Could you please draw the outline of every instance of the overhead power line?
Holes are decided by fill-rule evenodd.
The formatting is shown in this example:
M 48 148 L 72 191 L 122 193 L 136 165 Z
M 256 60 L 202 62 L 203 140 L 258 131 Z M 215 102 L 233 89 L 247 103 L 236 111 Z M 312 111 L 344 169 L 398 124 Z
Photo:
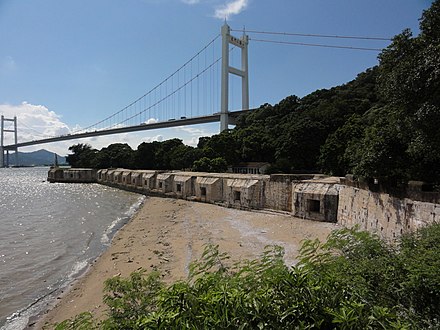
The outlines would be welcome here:
M 329 45 L 321 44 L 304 43 L 296 42 L 292 42 L 273 40 L 261 39 L 257 39 L 251 38 L 250 40 L 259 42 L 272 43 L 281 44 L 294 45 L 305 46 L 318 47 L 331 48 L 346 49 L 355 50 L 370 51 L 374 51 L 381 52 L 382 50 L 383 49 L 375 48 L 356 47 L 348 46 Z
M 391 38 L 381 37 L 356 36 L 346 36 L 336 35 L 314 34 L 304 34 L 300 33 L 280 32 L 259 31 L 253 30 L 240 30 L 230 29 L 233 31 L 238 32 L 242 32 L 258 34 L 278 35 L 291 36 L 309 37 L 324 38 L 328 38 L 347 39 L 366 40 L 385 41 L 389 41 L 393 40 Z

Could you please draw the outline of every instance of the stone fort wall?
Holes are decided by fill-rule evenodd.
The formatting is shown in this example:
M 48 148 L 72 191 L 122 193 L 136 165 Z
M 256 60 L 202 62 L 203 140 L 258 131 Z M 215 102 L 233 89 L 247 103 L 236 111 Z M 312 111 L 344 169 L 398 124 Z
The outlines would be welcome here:
M 266 175 L 219 173 L 170 172 L 117 169 L 100 170 L 95 173 L 89 169 L 54 169 L 49 170 L 48 180 L 52 182 L 95 182 L 148 195 L 170 197 L 210 203 L 241 209 L 262 209 L 287 213 L 299 218 L 337 223 L 346 227 L 358 226 L 362 229 L 373 232 L 386 239 L 394 239 L 405 233 L 434 222 L 440 222 L 440 193 L 429 194 L 429 201 L 421 199 L 396 197 L 385 192 L 373 191 L 366 186 L 361 187 L 348 183 L 345 178 L 328 177 L 321 175 Z M 427 194 L 413 191 L 411 196 L 422 197 Z

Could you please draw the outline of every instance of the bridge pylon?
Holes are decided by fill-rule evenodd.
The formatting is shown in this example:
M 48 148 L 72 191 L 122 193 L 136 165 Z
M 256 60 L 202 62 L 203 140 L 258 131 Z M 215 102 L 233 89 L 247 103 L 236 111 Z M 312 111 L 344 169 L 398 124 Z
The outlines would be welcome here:
M 1 119 L 0 140 L 0 168 L 7 167 L 9 166 L 9 148 L 5 151 L 7 152 L 7 156 L 5 159 L 4 137 L 5 133 L 14 133 L 14 137 L 15 145 L 17 144 L 17 116 L 12 119 L 5 118 L 2 114 Z M 14 128 L 12 129 L 5 129 L 5 122 L 13 122 L 14 124 Z M 16 147 L 17 148 L 13 149 L 15 152 L 15 162 L 18 167 L 18 148 Z M 6 159 L 6 163 L 5 165 L 5 161 Z
M 248 48 L 249 38 L 245 33 L 240 39 L 231 35 L 231 30 L 226 21 L 221 30 L 222 38 L 222 59 L 221 82 L 221 96 L 220 131 L 227 130 L 230 123 L 228 113 L 229 115 L 229 75 L 230 73 L 238 76 L 242 78 L 242 110 L 249 110 L 249 86 L 248 63 Z M 238 69 L 229 65 L 229 45 L 231 44 L 241 49 L 241 69 Z

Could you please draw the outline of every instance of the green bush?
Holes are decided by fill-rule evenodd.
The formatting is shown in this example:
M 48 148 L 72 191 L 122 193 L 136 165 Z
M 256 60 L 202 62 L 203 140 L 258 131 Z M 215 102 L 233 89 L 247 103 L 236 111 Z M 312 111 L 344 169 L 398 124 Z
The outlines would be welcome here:
M 57 325 L 55 329 L 404 329 L 439 328 L 440 274 L 440 225 L 435 224 L 405 236 L 396 244 L 387 244 L 374 235 L 354 229 L 342 229 L 333 232 L 325 243 L 308 240 L 303 243 L 297 265 L 289 268 L 283 262 L 284 251 L 278 246 L 267 247 L 260 259 L 231 263 L 227 254 L 219 253 L 217 246 L 207 246 L 200 260 L 192 264 L 188 280 L 177 282 L 169 286 L 162 284 L 157 273 L 147 274 L 142 271 L 133 273 L 128 279 L 116 277 L 106 281 L 105 303 L 109 306 L 108 319 L 99 323 L 87 312 Z

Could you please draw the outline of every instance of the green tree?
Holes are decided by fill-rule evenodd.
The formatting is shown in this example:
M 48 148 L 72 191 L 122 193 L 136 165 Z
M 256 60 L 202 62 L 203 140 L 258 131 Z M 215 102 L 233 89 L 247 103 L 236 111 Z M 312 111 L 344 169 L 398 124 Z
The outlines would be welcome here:
M 438 166 L 440 159 L 440 131 L 437 124 L 440 120 L 440 0 L 433 2 L 432 6 L 423 13 L 420 23 L 421 34 L 413 39 L 410 30 L 406 30 L 394 38 L 392 44 L 379 55 L 380 64 L 379 69 L 380 73 L 379 78 L 380 90 L 386 101 L 388 101 L 395 115 L 401 118 L 405 118 L 407 125 L 398 127 L 398 129 L 411 132 L 411 134 L 401 133 L 407 138 L 401 142 L 406 144 L 406 150 L 409 160 L 406 166 L 412 179 L 417 179 L 429 181 L 440 181 L 440 170 Z
M 234 135 L 231 131 L 227 130 L 219 134 L 208 137 L 203 137 L 199 139 L 198 147 L 201 151 L 202 157 L 206 157 L 212 159 L 220 157 L 226 160 L 227 164 L 234 164 L 240 161 L 239 151 L 240 149 L 239 144 Z
M 157 148 L 155 152 L 155 169 L 159 169 L 168 170 L 173 168 L 171 164 L 174 160 L 173 159 L 173 152 L 178 148 L 184 146 L 182 139 L 173 139 L 167 140 L 159 143 Z
M 191 168 L 193 163 L 198 157 L 201 153 L 196 151 L 193 147 L 182 144 L 172 149 L 170 156 L 171 160 L 170 161 L 170 169 L 182 170 Z
M 325 143 L 320 148 L 320 152 L 318 164 L 319 168 L 325 173 L 337 176 L 343 176 L 353 170 L 353 164 L 357 163 L 353 156 L 349 153 L 352 151 L 357 151 L 359 144 L 359 140 L 363 137 L 366 124 L 360 115 L 354 113 L 344 125 L 328 136 Z M 353 146 L 350 149 L 349 145 Z
M 128 144 L 116 143 L 108 146 L 109 147 L 104 148 L 99 151 L 98 161 L 98 168 L 125 168 L 129 169 L 134 168 L 133 159 L 134 161 L 134 152 Z
M 93 149 L 91 145 L 87 144 L 75 144 L 67 149 L 73 153 L 66 156 L 66 161 L 73 167 L 81 167 L 88 168 L 93 167 L 97 152 L 97 150 Z
M 150 143 L 144 142 L 140 144 L 137 148 L 135 155 L 135 164 L 138 169 L 157 169 L 156 162 L 156 153 L 159 148 L 160 142 L 155 141 Z
M 350 141 L 343 158 L 351 165 L 351 171 L 359 177 L 367 178 L 378 178 L 380 182 L 385 182 L 393 186 L 405 182 L 411 178 L 409 168 L 410 158 L 406 151 L 408 147 L 406 143 L 408 134 L 410 134 L 405 118 L 400 117 L 394 112 L 392 107 L 387 106 L 380 108 L 371 110 L 368 114 L 364 115 L 364 120 L 368 121 L 368 126 L 364 129 L 363 136 L 359 138 L 354 138 Z
M 319 148 L 325 141 L 327 135 L 325 131 L 325 126 L 320 122 L 314 121 L 306 117 L 298 118 L 294 125 L 288 126 L 286 125 L 283 138 L 278 140 L 278 144 L 276 154 L 275 153 L 276 158 L 288 159 L 290 164 L 290 171 L 303 170 L 315 170 L 319 154 Z
M 192 171 L 221 173 L 226 172 L 228 168 L 226 160 L 223 158 L 219 157 L 211 159 L 207 157 L 203 157 L 193 162 Z

